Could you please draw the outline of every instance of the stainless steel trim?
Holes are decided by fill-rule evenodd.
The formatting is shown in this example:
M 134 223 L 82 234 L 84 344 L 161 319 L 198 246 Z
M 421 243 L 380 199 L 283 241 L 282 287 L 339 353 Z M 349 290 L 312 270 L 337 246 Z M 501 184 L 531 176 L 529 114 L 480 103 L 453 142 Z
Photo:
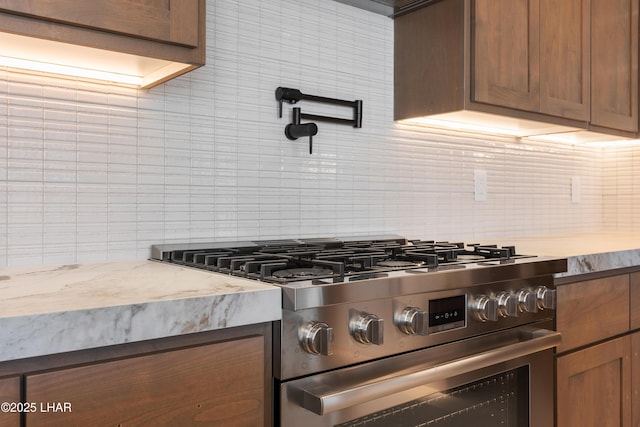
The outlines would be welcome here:
M 526 333 L 525 340 L 517 343 L 508 345 L 445 363 L 412 372 L 399 374 L 391 377 L 386 377 L 378 381 L 364 382 L 355 386 L 350 385 L 346 388 L 337 387 L 332 389 L 300 389 L 303 407 L 319 415 L 323 415 L 416 387 L 447 378 L 476 370 L 548 349 L 559 345 L 561 338 L 561 334 L 557 332 L 543 329 L 534 329 Z
M 526 258 L 501 262 L 497 261 L 474 264 L 467 264 L 462 268 L 452 269 L 444 268 L 427 271 L 413 270 L 406 272 L 388 273 L 387 277 L 339 283 L 288 284 L 283 286 L 283 308 L 294 311 L 323 306 L 367 300 L 386 298 L 422 293 L 426 290 L 437 291 L 461 288 L 495 282 L 516 280 L 553 274 L 566 271 L 567 267 L 567 259 L 539 257 L 540 258 Z

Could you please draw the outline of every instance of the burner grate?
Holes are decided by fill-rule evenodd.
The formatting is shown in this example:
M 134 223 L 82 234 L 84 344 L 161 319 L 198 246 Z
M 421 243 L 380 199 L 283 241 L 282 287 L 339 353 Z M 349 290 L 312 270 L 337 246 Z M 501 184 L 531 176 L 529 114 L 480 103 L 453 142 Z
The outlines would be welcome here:
M 407 271 L 426 272 L 455 267 L 465 268 L 465 264 L 480 263 L 485 260 L 507 261 L 518 256 L 514 246 L 483 245 L 431 240 L 381 239 L 340 241 L 331 237 L 301 240 L 277 240 L 232 244 L 228 248 L 218 243 L 209 248 L 200 244 L 190 249 L 175 248 L 163 255 L 163 259 L 178 264 L 279 284 L 310 280 L 316 284 L 336 283 L 357 278 L 374 277 L 385 272 Z

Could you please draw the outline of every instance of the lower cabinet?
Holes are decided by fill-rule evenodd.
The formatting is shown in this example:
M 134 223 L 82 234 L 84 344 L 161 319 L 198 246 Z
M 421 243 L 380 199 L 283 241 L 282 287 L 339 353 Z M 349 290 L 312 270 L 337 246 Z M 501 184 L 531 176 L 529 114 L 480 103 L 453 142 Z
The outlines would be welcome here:
M 9 413 L 0 412 L 0 427 L 65 426 L 183 426 L 250 427 L 271 426 L 273 417 L 271 341 L 271 324 L 260 324 L 101 348 L 2 363 L 0 367 L 0 402 L 17 402 L 19 410 Z
M 587 426 L 602 427 L 620 427 L 631 426 L 631 393 L 632 381 L 631 376 L 633 367 L 640 370 L 640 366 L 632 366 L 631 353 L 631 336 L 624 336 L 557 358 L 557 427 L 583 427 Z
M 13 377 L 0 378 L 0 404 L 3 405 L 0 412 L 0 427 L 15 427 L 20 426 L 20 414 L 17 406 L 20 402 L 21 394 L 20 392 L 21 388 L 19 376 L 11 376 Z
M 640 272 L 632 272 L 567 283 L 558 283 L 557 292 L 556 328 L 562 335 L 562 344 L 557 348 L 556 363 L 556 411 L 557 427 L 640 427 Z
M 640 332 L 637 332 L 631 335 L 632 372 L 632 388 L 631 393 L 632 399 L 631 403 L 632 411 L 632 426 L 636 427 L 640 427 Z
M 38 402 L 37 411 L 26 413 L 26 426 L 93 425 L 131 426 L 140 425 L 188 425 L 245 426 L 250 427 L 262 425 L 264 398 L 263 337 L 248 338 L 85 366 L 25 376 L 26 402 Z

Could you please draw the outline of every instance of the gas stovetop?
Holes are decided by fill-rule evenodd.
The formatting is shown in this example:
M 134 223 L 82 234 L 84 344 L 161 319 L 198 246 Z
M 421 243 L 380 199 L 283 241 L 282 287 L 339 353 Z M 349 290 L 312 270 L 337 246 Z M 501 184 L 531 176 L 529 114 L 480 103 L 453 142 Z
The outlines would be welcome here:
M 408 240 L 400 236 L 387 235 L 373 237 L 321 238 L 215 243 L 157 245 L 152 247 L 152 258 L 176 264 L 208 270 L 290 287 L 315 286 L 397 276 L 401 274 L 429 273 L 457 269 L 513 263 L 517 260 L 534 256 L 518 254 L 514 246 L 505 246 L 473 244 L 427 240 Z
M 466 267 L 470 264 L 495 263 L 506 263 L 531 256 L 517 254 L 514 246 L 504 246 L 421 240 L 408 240 L 403 237 L 391 235 L 365 238 L 320 238 L 201 244 L 153 246 L 153 258 L 169 262 L 281 285 L 319 285 L 385 277 L 403 272 L 413 273 L 432 272 Z

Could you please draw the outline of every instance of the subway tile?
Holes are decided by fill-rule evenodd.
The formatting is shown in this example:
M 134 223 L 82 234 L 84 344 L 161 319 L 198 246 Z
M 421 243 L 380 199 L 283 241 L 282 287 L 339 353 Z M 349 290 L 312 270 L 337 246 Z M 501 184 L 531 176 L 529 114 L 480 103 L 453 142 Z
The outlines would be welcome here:
M 412 237 L 462 240 L 556 232 L 640 229 L 640 148 L 606 149 L 559 145 L 501 137 L 485 137 L 393 123 L 393 20 L 328 0 L 218 0 L 207 9 L 207 66 L 150 90 L 111 87 L 85 82 L 0 71 L 0 208 L 7 225 L 0 220 L 0 266 L 48 262 L 85 262 L 147 257 L 152 243 L 310 236 L 394 233 Z M 278 118 L 274 91 L 277 86 L 289 86 L 314 95 L 364 100 L 363 129 L 319 122 L 312 156 L 305 138 L 291 142 L 283 135 L 294 106 L 285 103 L 282 118 Z M 473 199 L 473 169 L 486 169 L 490 181 L 486 203 Z M 349 116 L 350 109 L 302 101 L 297 106 L 307 113 Z M 570 203 L 570 177 L 581 176 L 582 202 Z

